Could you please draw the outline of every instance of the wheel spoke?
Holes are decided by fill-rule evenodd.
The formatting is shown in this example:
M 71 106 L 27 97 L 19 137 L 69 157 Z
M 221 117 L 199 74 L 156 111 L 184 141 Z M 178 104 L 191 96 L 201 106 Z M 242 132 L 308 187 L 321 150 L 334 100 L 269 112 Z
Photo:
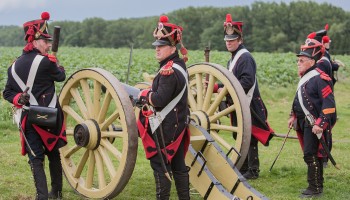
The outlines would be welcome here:
M 80 149 L 81 149 L 81 147 L 77 145 L 73 145 L 73 146 L 66 150 L 67 151 L 62 152 L 63 157 L 65 158 L 69 158 Z
M 197 108 L 197 104 L 195 99 L 192 93 L 191 94 L 191 90 L 192 89 L 188 90 L 188 102 L 190 107 L 192 111 L 194 111 L 198 110 Z
M 83 100 L 77 88 L 71 88 L 70 91 L 71 95 L 72 95 L 74 100 L 76 101 L 76 104 L 78 107 L 82 116 L 86 119 L 88 119 L 87 110 L 87 109 Z
M 122 153 L 107 140 L 103 139 L 102 141 L 101 139 L 101 145 L 106 148 L 109 152 L 113 154 L 115 158 L 116 157 L 119 161 L 122 157 Z
M 78 163 L 76 170 L 73 176 L 76 178 L 79 178 L 80 177 L 85 165 L 86 165 L 87 160 L 89 156 L 89 150 L 85 150 L 84 154 L 83 155 Z
M 208 110 L 206 110 L 206 113 L 210 116 L 214 114 L 214 113 L 217 109 L 219 105 L 227 93 L 227 88 L 225 85 L 222 90 L 217 96 L 214 100 L 212 104 L 210 106 Z
M 108 155 L 105 151 L 103 147 L 99 147 L 98 150 L 98 151 L 102 157 L 104 163 L 107 168 L 111 178 L 115 177 L 116 173 L 114 166 L 111 160 Z
M 206 87 L 206 94 L 205 96 L 202 110 L 207 110 L 209 106 L 212 99 L 213 92 L 214 86 L 216 79 L 213 75 L 209 75 L 209 81 L 207 86 Z
M 67 127 L 66 132 L 66 136 L 68 137 L 69 136 L 73 136 L 74 132 L 74 130 L 72 129 L 68 129 Z
M 203 80 L 202 74 L 196 74 L 196 79 L 197 95 L 197 110 L 201 109 L 203 105 L 203 84 L 202 80 Z
M 90 150 L 89 151 L 89 161 L 87 173 L 85 186 L 87 187 L 85 188 L 92 188 L 94 175 L 95 165 L 96 160 L 95 159 L 94 151 Z
M 214 131 L 211 131 L 211 135 L 215 140 L 215 141 L 221 145 L 226 149 L 228 150 L 232 148 L 232 145 L 230 144 L 219 135 Z
M 103 130 L 104 130 L 110 125 L 118 118 L 119 118 L 119 112 L 120 111 L 116 110 L 100 125 L 100 129 Z
M 96 163 L 95 161 L 97 169 L 98 181 L 99 188 L 104 188 L 106 186 L 106 182 L 105 178 L 104 173 L 103 161 L 101 156 L 99 152 L 97 151 L 95 151 L 95 157 Z
M 236 106 L 232 105 L 223 110 L 219 112 L 214 114 L 215 115 L 210 116 L 209 119 L 210 122 L 214 122 L 220 119 L 220 118 L 228 115 L 234 111 L 235 111 L 235 107 Z
M 126 134 L 122 131 L 101 131 L 101 137 L 104 138 L 122 138 L 128 135 Z
M 102 107 L 101 108 L 97 118 L 97 123 L 99 123 L 99 124 L 103 122 L 104 121 L 109 107 L 112 97 L 109 91 L 106 91 L 105 97 L 102 103 Z
M 88 113 L 89 118 L 92 118 L 93 116 L 93 104 L 91 99 L 91 95 L 89 85 L 87 81 L 87 79 L 84 79 L 80 80 L 80 82 L 84 96 Z
M 70 116 L 79 124 L 83 122 L 84 120 L 72 107 L 68 105 L 64 105 L 62 108 L 62 110 L 68 114 Z
M 238 127 L 229 125 L 222 125 L 214 123 L 211 123 L 210 128 L 212 130 L 223 130 L 233 132 L 238 132 Z
M 101 83 L 96 80 L 94 80 L 94 102 L 93 100 L 94 104 L 93 109 L 94 107 L 93 112 L 93 118 L 97 118 L 98 114 L 100 110 L 101 93 L 102 93 L 101 87 Z

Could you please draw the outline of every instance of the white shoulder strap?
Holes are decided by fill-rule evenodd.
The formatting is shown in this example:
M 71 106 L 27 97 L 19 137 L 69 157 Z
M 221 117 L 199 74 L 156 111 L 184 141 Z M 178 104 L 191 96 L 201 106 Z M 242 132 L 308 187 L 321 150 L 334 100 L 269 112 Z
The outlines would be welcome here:
M 235 66 L 237 61 L 240 57 L 242 54 L 249 52 L 247 49 L 240 49 L 236 54 L 234 58 L 231 62 L 229 66 L 229 71 L 232 72 Z
M 253 85 L 250 89 L 246 95 L 248 99 L 249 104 L 249 106 L 253 97 L 253 95 L 256 85 L 257 80 L 255 76 L 255 80 Z
M 250 52 L 246 49 L 240 49 L 236 54 L 234 58 L 231 62 L 229 66 L 229 71 L 232 72 L 238 60 L 241 56 L 242 55 L 245 53 L 249 53 Z M 250 104 L 253 97 L 253 95 L 256 85 L 256 76 L 255 78 L 254 85 L 252 86 L 246 95 L 248 99 L 249 104 Z
M 313 77 L 319 74 L 320 73 L 316 70 L 313 70 L 307 73 L 307 74 L 303 76 L 299 82 L 297 90 L 298 100 L 304 113 L 306 117 L 310 123 L 310 125 L 314 125 L 315 121 L 314 117 L 313 116 L 305 107 L 303 103 L 303 101 L 300 87 L 305 83 L 311 79 Z
M 304 75 L 300 80 L 298 84 L 297 91 L 299 90 L 299 89 L 302 85 L 313 77 L 320 74 L 319 73 L 318 71 L 314 69 L 314 70 L 311 71 Z
M 188 84 L 188 79 L 186 71 L 180 66 L 178 64 L 174 63 L 172 67 L 180 71 L 181 73 L 184 77 L 186 81 L 186 83 L 184 87 L 180 93 L 166 106 L 159 112 L 156 113 L 156 116 L 152 117 L 149 118 L 150 126 L 153 134 L 165 118 L 168 113 L 175 107 L 182 97 L 185 91 Z

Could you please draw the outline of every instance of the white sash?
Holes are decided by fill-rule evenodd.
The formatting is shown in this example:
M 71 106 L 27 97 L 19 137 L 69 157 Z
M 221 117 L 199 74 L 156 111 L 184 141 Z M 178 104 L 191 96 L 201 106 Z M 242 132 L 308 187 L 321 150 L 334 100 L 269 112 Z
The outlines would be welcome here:
M 301 78 L 298 84 L 297 93 L 299 102 L 304 113 L 310 124 L 311 125 L 313 126 L 315 122 L 315 118 L 313 116 L 305 107 L 303 103 L 303 101 L 301 91 L 301 86 L 308 81 L 313 77 L 319 75 L 319 73 L 316 69 L 313 70 L 309 72 Z
M 246 49 L 240 49 L 236 54 L 234 58 L 230 64 L 229 67 L 229 71 L 232 72 L 238 60 L 241 56 L 241 55 L 245 53 L 249 53 L 250 52 Z M 256 76 L 255 79 L 253 86 L 250 89 L 246 95 L 248 99 L 249 104 L 250 104 L 253 97 L 253 93 L 256 86 Z
M 188 84 L 188 79 L 186 71 L 180 66 L 178 64 L 174 63 L 172 67 L 180 71 L 185 78 L 186 82 L 185 86 L 184 87 L 180 93 L 166 106 L 159 112 L 156 112 L 156 115 L 154 116 L 149 117 L 149 121 L 152 132 L 153 134 L 165 118 L 168 113 L 173 109 L 180 100 L 182 97 L 185 91 Z
M 237 61 L 240 57 L 242 54 L 249 52 L 247 49 L 240 49 L 236 54 L 234 58 L 231 62 L 229 66 L 229 71 L 232 72 L 235 66 Z

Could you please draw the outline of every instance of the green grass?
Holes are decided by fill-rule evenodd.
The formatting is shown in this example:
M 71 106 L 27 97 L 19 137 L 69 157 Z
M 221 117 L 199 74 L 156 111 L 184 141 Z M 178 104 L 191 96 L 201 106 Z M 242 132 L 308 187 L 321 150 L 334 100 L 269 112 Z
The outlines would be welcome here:
M 272 200 L 293 200 L 299 199 L 300 190 L 307 187 L 306 174 L 306 167 L 298 140 L 289 138 L 271 172 L 269 170 L 272 163 L 281 147 L 283 138 L 275 137 L 270 143 L 270 147 L 265 147 L 259 144 L 260 161 L 261 169 L 260 178 L 249 182 L 252 187 Z M 0 122 L 0 200 L 33 199 L 35 191 L 33 180 L 26 157 L 20 155 L 19 133 L 15 128 L 9 115 L 11 111 L 8 103 L 1 97 L 0 102 L 1 109 Z M 329 162 L 329 167 L 325 169 L 324 178 L 325 176 L 324 194 L 321 200 L 336 199 L 349 199 L 350 193 L 350 147 L 350 139 L 348 135 L 350 128 L 348 124 L 350 119 L 350 81 L 348 69 L 343 67 L 339 73 L 340 80 L 335 86 L 335 93 L 337 105 L 337 110 L 339 119 L 333 130 L 333 138 L 334 142 L 332 153 L 337 162 L 341 166 L 341 170 L 337 170 Z M 271 84 L 273 76 L 265 78 L 260 85 L 261 94 L 269 112 L 269 122 L 277 134 L 286 134 L 288 130 L 287 123 L 293 97 L 295 93 L 297 78 L 295 73 L 295 78 L 291 79 L 291 75 L 278 77 L 286 82 L 291 81 L 287 84 Z M 155 183 L 149 163 L 145 158 L 142 145 L 139 140 L 137 163 L 131 178 L 123 191 L 118 195 L 116 199 L 139 199 L 144 200 L 155 199 Z M 87 49 L 70 49 L 67 53 L 63 54 L 62 64 L 69 68 L 68 75 L 81 68 L 87 66 L 91 62 L 94 66 L 111 67 L 111 63 L 115 62 L 112 57 L 106 55 L 103 62 L 93 59 L 87 60 L 84 54 L 74 54 L 75 51 L 80 52 Z M 289 65 L 293 66 L 295 72 L 294 54 L 279 54 L 275 59 L 279 62 L 274 62 L 272 55 L 263 54 L 255 54 L 258 65 L 262 67 L 262 71 L 267 72 L 266 67 L 276 68 L 281 66 L 283 61 Z M 139 71 L 133 70 L 130 83 L 134 84 L 141 72 L 152 72 L 152 68 L 141 68 L 143 62 L 147 64 L 156 62 L 152 58 L 153 54 L 135 50 L 135 65 L 140 66 Z M 64 199 L 84 199 L 72 189 L 65 178 L 63 191 Z M 212 62 L 225 65 L 227 54 L 222 52 L 211 52 Z M 117 62 L 123 62 L 125 68 L 127 61 L 128 50 L 112 50 L 113 54 L 124 52 L 124 59 Z M 192 63 L 203 58 L 203 52 L 192 53 Z M 2 57 L 0 62 L 3 73 L 10 59 L 1 62 Z M 203 199 L 191 189 L 191 199 Z M 337 56 L 340 60 L 350 62 L 349 56 Z M 171 199 L 177 199 L 174 184 Z M 117 78 L 126 78 L 121 73 L 117 74 L 117 69 L 114 67 Z M 225 56 L 225 61 L 219 59 L 221 54 Z M 88 56 L 93 56 L 90 51 L 86 51 Z M 281 73 L 277 69 L 270 73 Z M 79 56 L 68 57 L 69 53 Z M 142 56 L 146 57 L 143 61 L 139 60 Z M 4 79 L 0 80 L 3 88 Z M 48 175 L 48 164 L 45 169 Z M 290 136 L 296 136 L 294 132 Z M 278 63 L 276 65 L 267 63 Z M 107 53 L 107 50 L 100 50 Z M 270 56 L 265 61 L 266 56 Z

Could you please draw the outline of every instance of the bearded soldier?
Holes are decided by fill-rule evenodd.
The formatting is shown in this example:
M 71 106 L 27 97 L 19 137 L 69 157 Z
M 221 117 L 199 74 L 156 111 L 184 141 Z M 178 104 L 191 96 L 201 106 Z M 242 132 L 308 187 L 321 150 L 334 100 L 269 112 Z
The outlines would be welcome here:
M 232 72 L 238 80 L 243 88 L 247 96 L 247 101 L 250 101 L 250 106 L 252 121 L 252 135 L 248 155 L 240 171 L 246 179 L 255 179 L 259 177 L 259 168 L 258 141 L 260 141 L 263 145 L 268 146 L 274 132 L 267 122 L 268 113 L 264 103 L 261 97 L 256 76 L 256 71 L 257 69 L 255 61 L 251 54 L 243 45 L 243 22 L 232 21 L 231 15 L 227 13 L 224 25 L 224 39 L 226 44 L 227 50 L 231 53 L 231 57 L 228 62 L 227 66 L 230 72 Z M 236 125 L 238 120 L 234 118 L 235 115 L 231 114 L 231 124 Z M 217 93 L 221 91 L 222 85 L 218 85 Z M 228 105 L 233 102 L 228 101 Z
M 188 75 L 185 64 L 187 51 L 183 46 L 181 40 L 183 28 L 170 22 L 167 16 L 161 16 L 158 25 L 153 34 L 156 40 L 152 45 L 155 46 L 156 59 L 159 61 L 159 71 L 153 81 L 151 88 L 141 91 L 139 97 L 145 105 L 142 110 L 139 116 L 138 125 L 139 132 L 143 143 L 146 156 L 149 160 L 153 171 L 156 184 L 156 199 L 169 199 L 171 187 L 171 176 L 174 177 L 178 198 L 182 200 L 190 199 L 189 192 L 189 169 L 185 163 L 185 157 L 189 143 L 188 119 L 189 111 L 187 100 L 187 91 Z M 176 46 L 179 42 L 181 45 L 181 52 L 184 57 L 180 59 Z
M 331 132 L 336 120 L 336 110 L 334 96 L 332 88 L 332 81 L 328 74 L 317 68 L 317 61 L 324 55 L 324 48 L 321 43 L 314 39 L 307 39 L 304 45 L 301 46 L 301 50 L 297 57 L 298 73 L 301 78 L 299 82 L 296 94 L 293 102 L 291 115 L 287 126 L 292 127 L 294 123 L 296 124 L 295 128 L 303 151 L 303 155 L 304 160 L 307 165 L 307 175 L 308 187 L 301 193 L 301 198 L 319 197 L 323 192 L 323 184 L 324 180 L 323 173 L 323 157 L 327 156 L 323 149 L 319 139 L 324 140 L 325 135 Z
M 28 154 L 29 162 L 33 174 L 36 190 L 36 199 L 43 200 L 50 198 L 62 198 L 62 168 L 58 149 L 66 144 L 65 130 L 63 113 L 60 107 L 55 90 L 55 81 L 61 82 L 65 80 L 65 72 L 63 67 L 59 66 L 56 57 L 47 53 L 51 47 L 52 36 L 48 32 L 48 21 L 50 17 L 49 13 L 43 12 L 40 19 L 26 22 L 23 26 L 24 28 L 26 45 L 21 56 L 19 56 L 8 70 L 8 78 L 3 94 L 4 98 L 12 104 L 17 110 L 16 114 L 17 124 L 22 132 L 21 136 L 22 144 L 22 155 Z M 24 109 L 35 105 L 36 106 L 58 108 L 56 125 L 51 127 L 33 124 L 28 120 L 28 111 Z M 44 169 L 45 154 L 48 156 L 52 191 L 48 194 L 47 180 Z

